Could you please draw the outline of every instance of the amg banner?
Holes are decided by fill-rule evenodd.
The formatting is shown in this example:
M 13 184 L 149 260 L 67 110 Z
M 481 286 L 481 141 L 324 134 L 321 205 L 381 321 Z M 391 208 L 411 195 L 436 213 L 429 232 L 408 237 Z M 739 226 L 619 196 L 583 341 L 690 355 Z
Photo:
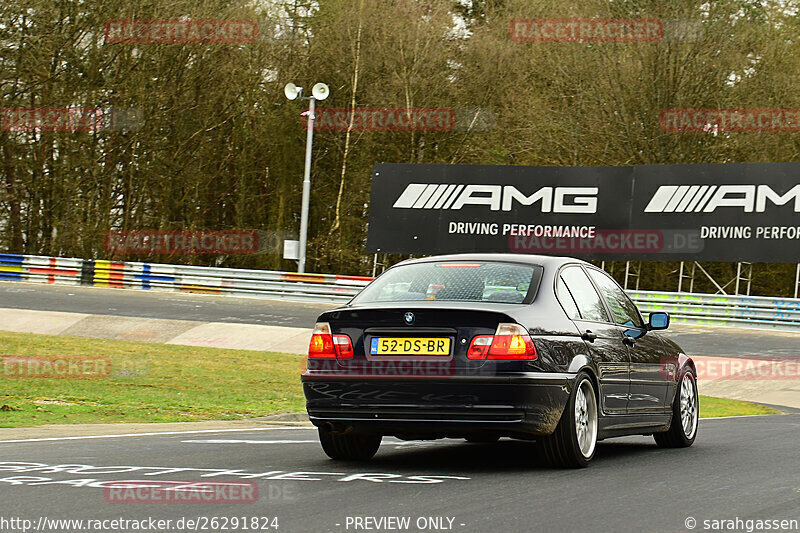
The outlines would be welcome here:
M 589 259 L 612 260 L 673 260 L 783 262 L 800 262 L 800 163 L 749 163 L 745 164 L 662 165 L 615 167 L 537 167 L 511 166 L 378 164 L 374 166 L 367 246 L 367 252 L 420 254 L 493 252 L 566 255 Z

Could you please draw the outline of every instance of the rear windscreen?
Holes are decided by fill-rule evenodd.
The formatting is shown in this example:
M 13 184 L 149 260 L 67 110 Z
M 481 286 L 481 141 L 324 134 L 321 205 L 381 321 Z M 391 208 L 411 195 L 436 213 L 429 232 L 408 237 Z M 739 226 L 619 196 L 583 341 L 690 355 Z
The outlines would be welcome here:
M 354 304 L 381 302 L 435 300 L 440 301 L 490 302 L 515 304 L 527 303 L 533 300 L 541 278 L 542 266 L 495 262 L 431 262 L 394 267 L 382 275 L 366 288 L 353 300 Z

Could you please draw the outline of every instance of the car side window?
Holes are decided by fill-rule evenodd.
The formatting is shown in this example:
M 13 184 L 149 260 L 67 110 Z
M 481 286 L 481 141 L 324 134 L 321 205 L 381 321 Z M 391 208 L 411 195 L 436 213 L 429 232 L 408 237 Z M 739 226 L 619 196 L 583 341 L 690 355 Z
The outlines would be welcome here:
M 575 320 L 580 320 L 581 317 L 576 304 L 563 279 L 559 275 L 557 282 L 557 296 L 569 318 Z
M 563 269 L 561 273 L 561 277 L 573 298 L 582 319 L 591 321 L 610 322 L 607 312 L 600 296 L 585 273 L 582 268 L 575 266 Z
M 639 328 L 643 326 L 641 318 L 635 305 L 625 293 L 623 289 L 606 273 L 595 269 L 588 269 L 590 275 L 608 304 L 616 323 L 630 327 Z

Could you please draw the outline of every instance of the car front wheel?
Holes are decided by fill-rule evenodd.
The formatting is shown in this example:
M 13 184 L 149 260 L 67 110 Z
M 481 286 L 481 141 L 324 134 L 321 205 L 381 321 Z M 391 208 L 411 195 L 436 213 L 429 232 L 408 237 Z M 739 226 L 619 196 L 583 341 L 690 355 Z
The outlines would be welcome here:
M 699 402 L 696 379 L 691 369 L 686 368 L 681 375 L 673 403 L 672 421 L 668 431 L 653 434 L 654 438 L 659 447 L 687 447 L 692 445 L 696 437 L 699 419 Z
M 382 438 L 380 434 L 346 433 L 336 433 L 320 427 L 318 431 L 320 442 L 324 451 L 331 459 L 361 461 L 366 461 L 372 458 L 378 451 Z
M 569 397 L 569 401 L 553 434 L 541 439 L 541 447 L 548 462 L 553 466 L 575 468 L 587 467 L 594 455 L 597 441 L 598 429 L 598 414 L 597 399 L 592 381 L 585 372 L 580 372 L 576 379 L 576 385 Z

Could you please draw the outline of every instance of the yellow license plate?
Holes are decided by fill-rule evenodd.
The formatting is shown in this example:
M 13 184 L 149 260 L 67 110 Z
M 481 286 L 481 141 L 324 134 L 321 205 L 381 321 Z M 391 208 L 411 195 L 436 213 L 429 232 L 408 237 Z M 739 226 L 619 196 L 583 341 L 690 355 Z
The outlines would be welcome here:
M 400 338 L 376 337 L 371 339 L 370 355 L 429 355 L 446 356 L 450 354 L 450 338 Z

